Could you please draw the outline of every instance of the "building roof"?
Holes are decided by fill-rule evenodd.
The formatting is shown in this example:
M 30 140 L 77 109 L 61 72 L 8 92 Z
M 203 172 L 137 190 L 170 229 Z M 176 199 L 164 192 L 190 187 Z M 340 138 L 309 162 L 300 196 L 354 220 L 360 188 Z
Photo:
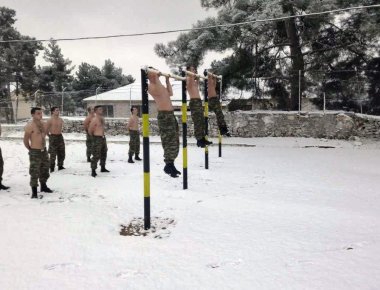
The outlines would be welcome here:
M 83 99 L 84 102 L 95 101 L 141 101 L 142 96 L 141 95 L 141 84 L 133 83 L 128 85 L 120 87 L 116 89 L 102 93 Z M 182 81 L 172 81 L 173 95 L 174 96 L 170 98 L 174 101 L 182 101 Z M 154 100 L 149 94 L 149 100 Z

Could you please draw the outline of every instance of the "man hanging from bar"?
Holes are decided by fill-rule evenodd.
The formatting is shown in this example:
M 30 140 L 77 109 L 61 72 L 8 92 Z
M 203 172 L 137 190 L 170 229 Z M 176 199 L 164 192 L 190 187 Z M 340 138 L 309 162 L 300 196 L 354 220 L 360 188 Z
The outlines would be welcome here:
M 207 86 L 208 94 L 208 101 L 210 110 L 214 112 L 216 116 L 218 127 L 221 135 L 227 136 L 229 137 L 231 136 L 227 127 L 221 107 L 221 104 L 216 92 L 216 85 L 217 83 L 216 78 L 214 75 L 208 74 L 208 88 Z
M 156 103 L 158 111 L 158 115 L 157 116 L 159 132 L 164 152 L 164 161 L 165 163 L 164 172 L 174 178 L 181 174 L 175 167 L 174 162 L 178 155 L 179 151 L 179 130 L 178 123 L 174 115 L 174 111 L 170 97 L 173 96 L 172 86 L 171 86 L 168 75 L 166 78 L 166 87 L 159 81 L 159 73 L 150 71 L 147 72 L 149 83 L 148 88 L 148 92 L 154 99 Z M 150 69 L 154 69 L 151 66 Z
M 191 115 L 194 125 L 194 135 L 197 141 L 197 146 L 203 148 L 207 145 L 209 145 L 213 143 L 205 139 L 205 123 L 204 112 L 200 95 L 199 90 L 199 80 L 193 75 L 188 74 L 186 78 L 186 87 L 190 97 L 189 108 L 190 106 Z M 197 72 L 194 66 L 187 66 L 187 70 L 192 72 L 196 74 Z

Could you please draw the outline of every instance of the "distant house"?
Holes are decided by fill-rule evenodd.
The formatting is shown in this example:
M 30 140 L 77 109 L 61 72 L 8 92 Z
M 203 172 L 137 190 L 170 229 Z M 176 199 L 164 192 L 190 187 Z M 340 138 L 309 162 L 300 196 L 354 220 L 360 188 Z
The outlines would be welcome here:
M 142 98 L 141 91 L 141 85 L 134 83 L 113 90 L 102 93 L 83 99 L 83 101 L 86 105 L 86 107 L 98 105 L 102 105 L 103 107 L 104 116 L 109 117 L 122 118 L 126 118 L 130 116 L 130 109 L 132 105 L 138 107 L 141 115 Z M 180 81 L 171 82 L 173 90 L 172 102 L 175 110 L 181 110 L 182 91 L 181 89 L 182 85 Z M 157 116 L 157 110 L 156 105 L 152 97 L 149 95 L 148 99 L 149 103 L 149 115 L 154 118 Z
M 83 101 L 86 105 L 86 107 L 98 105 L 102 105 L 104 109 L 104 116 L 109 117 L 122 118 L 126 118 L 130 116 L 130 110 L 131 106 L 135 106 L 139 108 L 139 112 L 141 116 L 142 99 L 141 90 L 141 85 L 134 83 L 116 89 L 83 99 Z M 173 95 L 171 98 L 173 107 L 176 114 L 181 114 L 182 98 L 182 81 L 172 81 Z M 153 99 L 149 94 L 148 98 L 149 104 L 149 113 L 150 117 L 155 118 L 157 117 L 157 108 Z M 200 95 L 203 99 L 203 94 Z M 189 97 L 187 97 L 188 101 Z

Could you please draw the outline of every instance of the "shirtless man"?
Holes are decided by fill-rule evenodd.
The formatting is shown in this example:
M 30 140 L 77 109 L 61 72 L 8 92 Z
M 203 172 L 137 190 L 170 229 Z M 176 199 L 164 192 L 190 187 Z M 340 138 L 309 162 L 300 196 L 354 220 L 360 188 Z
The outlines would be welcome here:
M 108 151 L 105 135 L 105 121 L 103 115 L 103 110 L 102 106 L 95 106 L 94 109 L 95 116 L 94 116 L 89 125 L 88 130 L 89 135 L 92 137 L 92 152 L 93 156 L 91 162 L 91 176 L 96 177 L 97 175 L 96 171 L 98 162 L 100 159 L 101 172 L 111 172 L 105 168 L 106 161 L 107 155 L 107 149 Z
M 228 130 L 224 117 L 223 113 L 221 109 L 221 105 L 216 92 L 216 77 L 212 76 L 213 75 L 208 75 L 208 88 L 207 86 L 208 94 L 208 101 L 210 110 L 214 112 L 216 116 L 218 127 L 221 135 L 224 135 L 229 137 L 231 136 Z
M 32 194 L 31 198 L 38 198 L 37 194 L 38 178 L 41 186 L 40 188 L 41 192 L 52 192 L 52 190 L 47 187 L 46 183 L 49 177 L 49 158 L 48 153 L 46 149 L 46 142 L 47 128 L 46 124 L 42 120 L 42 113 L 41 108 L 35 107 L 31 109 L 32 120 L 25 127 L 24 137 L 23 142 L 25 147 L 29 150 L 29 154 L 30 164 L 29 173 L 31 177 L 30 182 L 32 189 Z
M 92 139 L 88 132 L 89 125 L 91 121 L 94 117 L 95 116 L 94 109 L 92 106 L 87 107 L 88 115 L 84 121 L 83 126 L 86 133 L 86 150 L 87 162 L 91 162 L 92 148 Z
M 179 129 L 177 121 L 174 115 L 174 110 L 170 98 L 173 94 L 172 87 L 169 81 L 169 77 L 166 77 L 166 87 L 159 81 L 159 74 L 158 74 L 149 70 L 147 74 L 149 81 L 148 90 L 149 94 L 153 97 L 156 103 L 158 111 L 158 116 L 157 116 L 159 132 L 164 152 L 164 161 L 165 163 L 164 172 L 168 174 L 172 177 L 177 177 L 181 173 L 174 167 L 174 162 L 178 155 L 179 151 Z
M 57 157 L 58 170 L 66 169 L 63 166 L 65 155 L 65 144 L 64 139 L 62 134 L 63 124 L 63 120 L 59 116 L 60 112 L 58 107 L 51 107 L 51 118 L 47 122 L 47 131 L 49 138 L 49 147 L 48 151 L 50 155 L 50 172 L 53 172 L 55 168 L 55 161 Z
M 132 106 L 131 109 L 131 113 L 132 113 L 127 125 L 127 129 L 129 130 L 130 139 L 129 146 L 129 156 L 128 163 L 135 163 L 132 159 L 133 155 L 135 155 L 135 160 L 139 160 L 137 161 L 143 160 L 139 157 L 140 147 L 139 122 L 138 111 L 137 107 Z
M 2 179 L 4 163 L 2 155 L 1 147 L 0 149 L 0 190 L 5 190 L 9 189 L 9 187 L 2 184 Z M 1 135 L 1 123 L 0 125 L 0 137 Z
M 205 139 L 205 123 L 204 112 L 201 99 L 199 92 L 199 80 L 195 76 L 191 75 L 187 75 L 186 80 L 186 87 L 190 97 L 190 101 L 189 104 L 192 118 L 194 125 L 194 134 L 197 141 L 197 146 L 202 148 L 213 143 Z M 197 72 L 194 66 L 187 66 L 187 70 L 192 72 L 197 74 Z

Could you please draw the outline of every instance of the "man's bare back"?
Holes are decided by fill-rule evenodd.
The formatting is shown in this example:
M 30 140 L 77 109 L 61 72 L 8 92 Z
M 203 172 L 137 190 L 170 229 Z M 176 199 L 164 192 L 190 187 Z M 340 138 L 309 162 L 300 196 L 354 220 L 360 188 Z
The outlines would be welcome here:
M 207 86 L 208 96 L 209 98 L 216 97 L 217 97 L 216 88 L 216 78 L 211 75 L 208 75 L 208 82 Z
M 94 114 L 89 114 L 91 115 L 88 115 L 85 119 L 83 124 L 85 132 L 88 132 L 89 126 L 89 125 L 91 121 L 94 117 Z
M 170 98 L 173 94 L 172 88 L 168 77 L 166 77 L 166 87 L 160 82 L 159 77 L 157 74 L 153 73 L 148 73 L 149 83 L 148 88 L 148 92 L 154 99 L 156 103 L 158 111 L 172 111 L 174 110 Z
M 130 130 L 138 131 L 139 129 L 139 120 L 138 116 L 132 115 L 131 116 L 128 122 L 127 128 Z

